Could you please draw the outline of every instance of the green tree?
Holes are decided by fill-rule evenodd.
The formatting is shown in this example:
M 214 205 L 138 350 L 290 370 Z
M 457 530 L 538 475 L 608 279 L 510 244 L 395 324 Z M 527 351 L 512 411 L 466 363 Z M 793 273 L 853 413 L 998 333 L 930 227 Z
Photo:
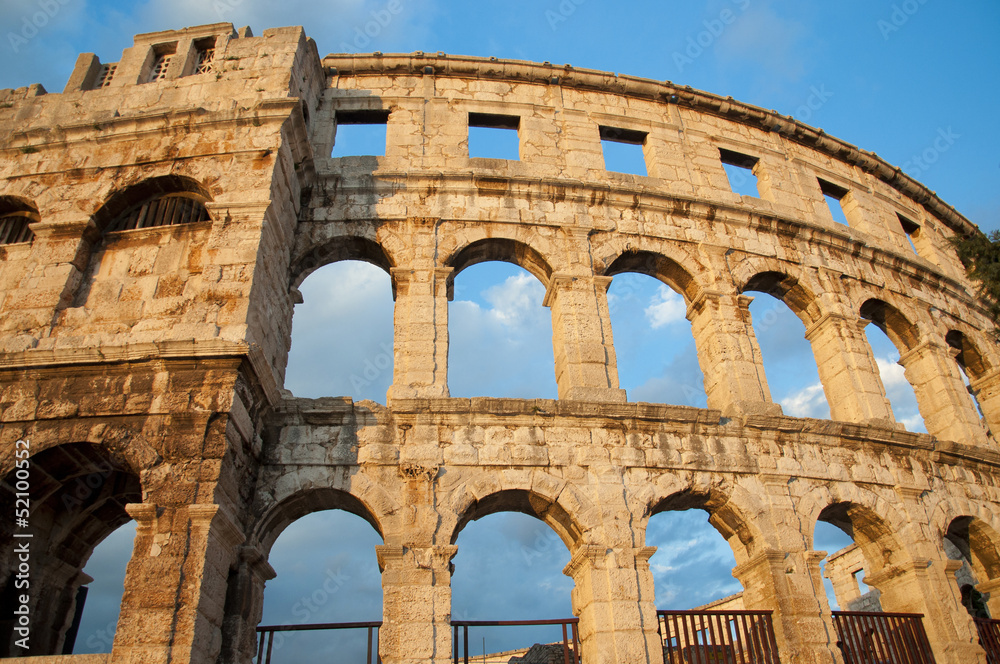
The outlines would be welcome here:
M 993 231 L 988 235 L 980 233 L 961 237 L 955 236 L 952 241 L 969 277 L 978 285 L 978 294 L 987 308 L 991 319 L 994 324 L 994 335 L 1000 340 L 1000 231 Z

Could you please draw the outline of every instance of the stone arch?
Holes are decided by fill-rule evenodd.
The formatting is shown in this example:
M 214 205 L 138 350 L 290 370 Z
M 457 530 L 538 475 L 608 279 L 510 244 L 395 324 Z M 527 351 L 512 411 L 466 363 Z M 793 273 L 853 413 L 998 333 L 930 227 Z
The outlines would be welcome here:
M 274 487 L 274 491 L 250 528 L 249 542 L 259 546 L 265 557 L 280 533 L 295 520 L 313 512 L 332 509 L 340 509 L 364 518 L 385 539 L 393 515 L 399 508 L 391 493 L 361 473 L 347 475 L 334 467 L 324 469 L 325 473 L 321 478 L 305 469 L 294 469 L 284 474 L 269 479 L 269 485 Z
M 468 481 L 453 491 L 448 511 L 449 520 L 442 533 L 448 542 L 454 544 L 463 529 L 470 522 L 495 513 L 508 511 L 522 513 L 541 520 L 552 528 L 571 552 L 584 542 L 587 533 L 591 532 L 599 525 L 591 518 L 595 509 L 587 498 L 576 488 L 548 474 L 535 471 L 524 481 L 510 481 L 510 477 L 498 477 L 485 473 Z
M 957 547 L 966 559 L 970 561 L 974 572 L 981 582 L 1000 578 L 1000 534 L 987 522 L 972 515 L 964 515 L 953 518 L 943 536 Z
M 822 315 L 816 294 L 798 277 L 791 274 L 786 270 L 769 270 L 755 273 L 739 285 L 739 292 L 754 291 L 766 293 L 785 303 L 796 316 L 800 318 L 807 328 L 818 320 Z
M 99 232 L 104 232 L 120 216 L 131 208 L 151 199 L 168 194 L 185 194 L 202 203 L 212 201 L 212 196 L 208 189 L 195 179 L 182 175 L 172 174 L 149 178 L 114 192 L 108 196 L 104 203 L 94 213 L 92 218 Z
M 860 317 L 873 323 L 888 336 L 901 355 L 914 348 L 920 343 L 920 336 L 916 325 L 896 307 L 880 299 L 870 298 L 863 303 L 859 309 Z
M 802 523 L 810 527 L 805 538 L 810 548 L 814 547 L 813 537 L 816 522 L 824 519 L 840 528 L 847 523 L 851 529 L 846 532 L 853 537 L 854 526 L 850 518 L 855 515 L 862 519 L 859 523 L 862 530 L 870 536 L 891 535 L 896 544 L 906 541 L 912 541 L 907 522 L 890 501 L 875 492 L 859 487 L 855 484 L 837 483 L 817 487 L 797 499 L 797 511 L 800 515 Z M 903 552 L 903 548 L 899 545 L 898 551 Z M 842 506 L 831 510 L 834 505 Z
M 298 288 L 306 278 L 316 270 L 328 264 L 346 260 L 355 260 L 370 263 L 382 269 L 391 275 L 391 270 L 397 265 L 381 241 L 358 235 L 339 235 L 313 246 L 292 260 L 289 270 L 291 288 Z
M 294 521 L 313 512 L 335 509 L 340 509 L 360 517 L 366 521 L 384 538 L 382 525 L 367 504 L 356 496 L 345 490 L 327 487 L 315 487 L 291 495 L 273 506 L 259 521 L 254 533 L 254 541 L 260 544 L 262 553 L 266 556 L 280 534 Z
M 975 380 L 989 373 L 993 367 L 989 359 L 981 352 L 979 347 L 969 335 L 959 330 L 952 328 L 945 334 L 945 340 L 959 365 L 967 374 L 970 380 Z
M 739 486 L 726 487 L 694 481 L 684 482 L 665 475 L 655 483 L 646 487 L 635 497 L 634 502 L 639 511 L 638 515 L 644 532 L 651 517 L 661 512 L 700 509 L 709 514 L 709 522 L 731 546 L 738 564 L 771 547 L 759 526 L 750 515 L 761 514 L 762 510 L 751 493 Z
M 47 447 L 29 457 L 27 488 L 30 504 L 29 528 L 31 533 L 31 585 L 28 590 L 14 588 L 15 557 L 14 553 L 16 525 L 8 519 L 0 528 L 0 551 L 3 555 L 0 565 L 0 596 L 5 606 L 13 607 L 15 595 L 28 594 L 30 598 L 30 613 L 33 617 L 31 647 L 28 653 L 18 649 L 16 654 L 45 655 L 60 654 L 67 631 L 77 610 L 76 590 L 88 580 L 81 572 L 95 547 L 113 531 L 130 520 L 125 504 L 142 502 L 142 489 L 139 475 L 102 446 L 90 443 L 70 443 Z M 12 514 L 18 505 L 16 493 L 20 491 L 18 467 L 6 472 L 0 488 L 0 503 L 7 514 Z M 13 654 L 13 623 L 5 617 L 0 624 L 0 651 L 5 655 Z
M 6 244 L 27 243 L 33 240 L 34 234 L 29 225 L 40 220 L 39 210 L 33 201 L 23 197 L 3 194 L 0 198 L 0 244 Z
M 632 272 L 648 275 L 662 282 L 684 297 L 687 304 L 697 300 L 703 289 L 709 286 L 711 280 L 705 267 L 693 256 L 675 243 L 654 243 L 645 238 L 631 238 L 615 235 L 595 241 L 593 253 L 595 257 L 595 273 L 611 277 L 621 273 Z
M 508 262 L 522 267 L 540 281 L 543 285 L 548 286 L 553 270 L 549 261 L 537 250 L 523 241 L 509 238 L 493 237 L 476 240 L 457 249 L 443 263 L 448 267 L 454 268 L 449 276 L 447 286 L 450 299 L 454 286 L 454 278 L 463 270 L 481 262 L 494 261 Z
M 993 509 L 979 502 L 962 497 L 947 496 L 940 499 L 935 506 L 931 515 L 932 532 L 938 533 L 941 538 L 950 540 L 971 564 L 974 572 L 981 582 L 993 579 L 1000 579 L 1000 518 Z

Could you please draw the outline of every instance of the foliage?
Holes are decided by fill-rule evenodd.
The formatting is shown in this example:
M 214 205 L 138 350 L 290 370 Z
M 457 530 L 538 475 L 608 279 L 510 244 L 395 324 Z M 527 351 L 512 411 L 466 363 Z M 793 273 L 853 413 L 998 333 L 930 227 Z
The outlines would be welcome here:
M 994 230 L 988 236 L 980 233 L 962 237 L 955 236 L 952 241 L 965 268 L 969 277 L 979 286 L 979 295 L 987 309 L 994 324 L 994 335 L 1000 338 L 1000 231 Z

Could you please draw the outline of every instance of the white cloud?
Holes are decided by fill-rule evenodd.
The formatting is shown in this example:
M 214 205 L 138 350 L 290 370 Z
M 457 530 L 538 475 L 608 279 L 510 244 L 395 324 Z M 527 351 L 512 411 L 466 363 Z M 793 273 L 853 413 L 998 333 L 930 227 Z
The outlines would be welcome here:
M 796 417 L 804 417 L 826 419 L 830 418 L 829 407 L 825 395 L 822 384 L 817 382 L 792 393 L 779 401 L 784 413 L 789 416 Z
M 285 385 L 294 395 L 304 397 L 347 396 L 384 402 L 386 392 L 392 380 L 393 358 L 393 304 L 389 277 L 383 270 L 368 263 L 343 261 L 320 268 L 302 283 L 303 303 L 296 305 L 293 318 L 292 339 Z
M 686 307 L 683 297 L 664 285 L 660 285 L 650 304 L 645 310 L 645 314 L 653 330 L 681 321 L 685 321 Z

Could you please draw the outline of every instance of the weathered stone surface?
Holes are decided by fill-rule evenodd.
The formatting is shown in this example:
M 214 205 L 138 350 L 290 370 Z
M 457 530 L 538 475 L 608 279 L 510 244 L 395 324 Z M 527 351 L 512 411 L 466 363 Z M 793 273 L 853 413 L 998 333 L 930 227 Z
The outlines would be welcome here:
M 318 509 L 345 509 L 366 518 L 385 539 L 378 552 L 385 598 L 380 657 L 388 664 L 452 661 L 450 561 L 467 522 L 497 511 L 516 510 L 544 520 L 569 548 L 583 659 L 588 664 L 662 661 L 645 531 L 650 516 L 664 510 L 701 508 L 734 549 L 745 608 L 772 610 L 782 662 L 827 664 L 839 661 L 812 533 L 821 518 L 849 531 L 885 610 L 921 612 L 939 663 L 984 662 L 943 545 L 945 537 L 967 556 L 978 588 L 1000 609 L 1000 449 L 990 433 L 1000 428 L 1000 354 L 947 237 L 975 229 L 926 188 L 871 154 L 771 112 L 672 84 L 551 65 L 417 54 L 320 56 L 300 27 L 266 30 L 260 38 L 219 24 L 137 36 L 109 79 L 97 58 L 84 53 L 63 94 L 46 94 L 38 87 L 0 91 L 0 223 L 27 217 L 33 238 L 0 249 L 0 507 L 9 515 L 20 439 L 29 441 L 39 582 L 28 602 L 36 620 L 31 652 L 55 663 L 70 622 L 84 562 L 97 542 L 130 517 L 138 526 L 113 652 L 72 662 L 249 662 L 255 653 L 269 549 L 289 522 Z M 300 400 L 283 389 L 296 288 L 317 267 L 345 258 L 369 261 L 390 273 L 395 295 L 394 374 L 386 405 L 340 397 Z M 453 399 L 448 396 L 448 301 L 456 273 L 485 259 L 515 262 L 543 282 L 552 317 L 559 400 Z M 652 275 L 683 295 L 705 378 L 709 409 L 628 402 L 619 385 L 606 291 L 612 277 L 626 271 Z M 834 420 L 786 418 L 771 398 L 747 308 L 753 291 L 776 295 L 804 321 Z M 883 328 L 899 349 L 930 434 L 905 433 L 896 425 L 862 329 L 870 322 Z M 467 145 L 469 112 L 518 116 L 519 161 L 469 159 Z M 386 156 L 331 158 L 339 112 L 387 113 Z M 641 136 L 649 178 L 605 171 L 599 137 L 611 129 Z M 205 218 L 117 231 L 115 223 L 172 197 L 204 206 Z M 722 154 L 752 160 L 760 198 L 730 192 Z M 15 530 L 5 516 L 0 531 L 0 578 L 10 594 Z M 822 188 L 840 188 L 849 227 L 830 218 Z M 12 624 L 0 618 L 0 654 L 17 655 Z M 985 415 L 983 423 L 963 388 L 961 364 Z M 150 80 L 168 53 L 163 80 Z

